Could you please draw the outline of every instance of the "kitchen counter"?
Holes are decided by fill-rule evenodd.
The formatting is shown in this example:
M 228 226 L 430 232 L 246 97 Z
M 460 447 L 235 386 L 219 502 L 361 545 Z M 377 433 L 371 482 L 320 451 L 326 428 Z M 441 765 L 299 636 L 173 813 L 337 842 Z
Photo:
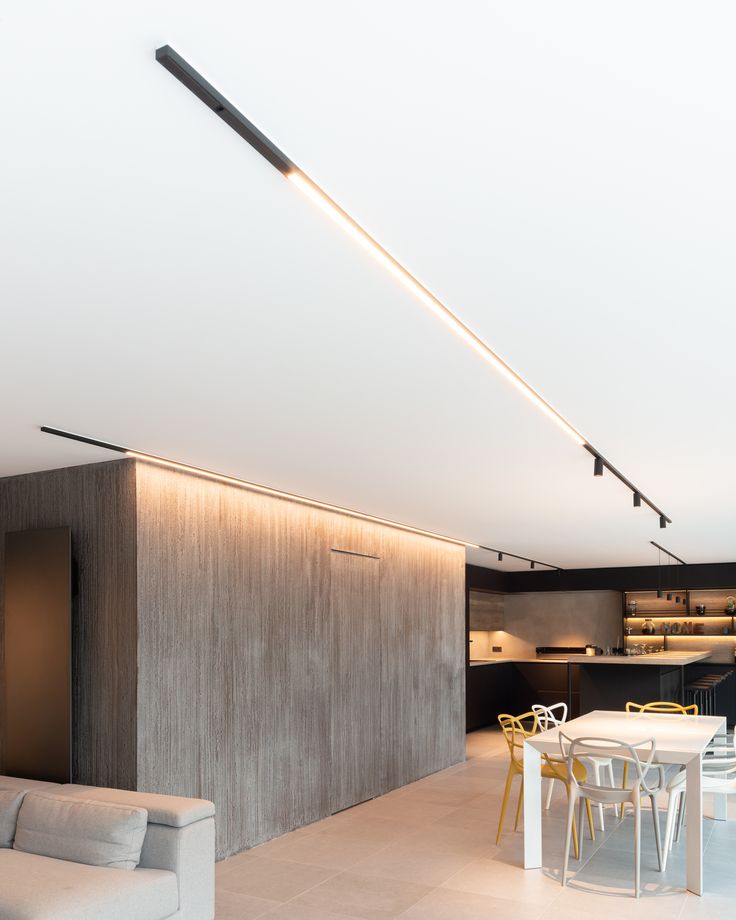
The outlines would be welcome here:
M 544 658 L 504 658 L 488 659 L 472 660 L 469 662 L 471 667 L 482 665 L 502 664 L 511 663 L 538 663 L 542 662 L 563 663 L 567 663 L 571 656 L 562 656 L 553 658 L 546 657 Z
M 621 656 L 614 656 L 600 655 L 596 656 L 578 655 L 572 655 L 567 658 L 570 663 L 589 665 L 596 664 L 674 667 L 689 665 L 703 660 L 710 657 L 711 651 L 686 652 L 666 651 L 643 655 Z

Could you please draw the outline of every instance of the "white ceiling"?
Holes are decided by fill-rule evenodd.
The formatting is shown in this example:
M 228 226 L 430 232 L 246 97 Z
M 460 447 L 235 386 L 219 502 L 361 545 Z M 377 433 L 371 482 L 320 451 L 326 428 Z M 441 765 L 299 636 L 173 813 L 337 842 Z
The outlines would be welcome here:
M 419 2 L 164 3 L 133 0 L 119 6 L 89 2 L 6 4 L 0 23 L 2 105 L 0 261 L 0 476 L 109 458 L 109 453 L 40 434 L 39 424 L 65 428 L 568 567 L 653 563 L 652 538 L 692 563 L 736 559 L 736 425 L 734 418 L 736 143 L 733 102 L 735 9 L 731 3 Z M 153 59 L 155 47 L 171 44 L 519 371 L 675 522 L 665 532 L 613 477 L 592 478 L 592 458 L 476 357 Z

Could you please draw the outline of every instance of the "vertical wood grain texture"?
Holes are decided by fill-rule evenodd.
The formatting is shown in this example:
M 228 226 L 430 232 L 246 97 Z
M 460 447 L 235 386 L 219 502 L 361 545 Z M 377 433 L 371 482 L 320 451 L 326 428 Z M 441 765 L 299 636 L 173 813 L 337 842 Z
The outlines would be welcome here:
M 331 768 L 330 783 L 330 810 L 334 812 L 374 797 L 383 791 L 381 768 L 381 712 L 380 691 L 382 648 L 380 599 L 380 560 L 372 556 L 354 555 L 333 551 L 330 560 L 330 621 L 332 629 L 330 663 Z
M 383 534 L 381 604 L 383 640 L 381 695 L 382 717 L 381 743 L 384 792 L 464 759 L 465 734 L 457 729 L 465 717 L 465 645 L 464 550 L 432 539 L 386 529 Z
M 326 666 L 329 554 L 323 519 L 317 514 L 243 490 L 140 464 L 138 471 L 139 505 L 139 788 L 204 796 L 217 803 L 218 854 L 235 852 L 328 814 L 329 722 L 329 674 Z
M 78 566 L 79 593 L 73 604 L 73 731 L 73 777 L 76 782 L 136 788 L 136 563 L 135 540 L 135 468 L 131 459 L 0 479 L 0 605 L 3 597 L 4 531 L 70 526 L 72 535 L 72 554 Z M 2 754 L 0 750 L 0 774 L 2 770 Z
M 460 547 L 140 462 L 137 466 L 138 549 L 138 788 L 213 798 L 217 807 L 218 856 L 234 853 L 326 815 L 335 810 L 457 762 L 464 757 L 464 550 Z M 368 742 L 362 771 L 357 769 L 355 726 Z M 332 550 L 369 554 L 381 559 L 345 556 Z

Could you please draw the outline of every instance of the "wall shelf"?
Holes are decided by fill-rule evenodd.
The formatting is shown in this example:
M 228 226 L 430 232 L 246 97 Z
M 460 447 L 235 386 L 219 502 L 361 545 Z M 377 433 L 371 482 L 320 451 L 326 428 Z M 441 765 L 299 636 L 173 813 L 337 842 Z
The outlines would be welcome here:
M 725 610 L 728 597 L 736 595 L 736 589 L 724 589 L 691 591 L 664 587 L 664 597 L 658 598 L 655 591 L 623 592 L 623 625 L 624 644 L 656 644 L 666 648 L 673 647 L 682 640 L 689 644 L 700 642 L 708 646 L 716 645 L 721 648 L 729 643 L 736 646 L 736 615 Z M 685 633 L 668 631 L 662 632 L 663 623 L 692 624 L 693 631 Z M 642 633 L 641 628 L 643 621 L 649 619 L 655 624 L 655 633 Z M 695 610 L 698 604 L 705 604 L 707 612 L 701 615 Z M 637 603 L 637 610 L 633 614 L 627 607 L 635 599 Z M 676 604 L 673 597 L 679 593 L 682 603 Z M 666 599 L 667 591 L 673 595 L 671 602 Z M 725 627 L 729 632 L 723 633 Z

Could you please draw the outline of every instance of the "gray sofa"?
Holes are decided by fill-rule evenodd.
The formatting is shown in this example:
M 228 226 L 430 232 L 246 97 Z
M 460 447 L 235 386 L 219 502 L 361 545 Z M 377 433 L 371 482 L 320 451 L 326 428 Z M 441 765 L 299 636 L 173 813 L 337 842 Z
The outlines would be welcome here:
M 214 805 L 204 800 L 74 785 L 58 785 L 0 776 L 0 920 L 153 920 L 184 918 L 188 920 L 214 920 Z

